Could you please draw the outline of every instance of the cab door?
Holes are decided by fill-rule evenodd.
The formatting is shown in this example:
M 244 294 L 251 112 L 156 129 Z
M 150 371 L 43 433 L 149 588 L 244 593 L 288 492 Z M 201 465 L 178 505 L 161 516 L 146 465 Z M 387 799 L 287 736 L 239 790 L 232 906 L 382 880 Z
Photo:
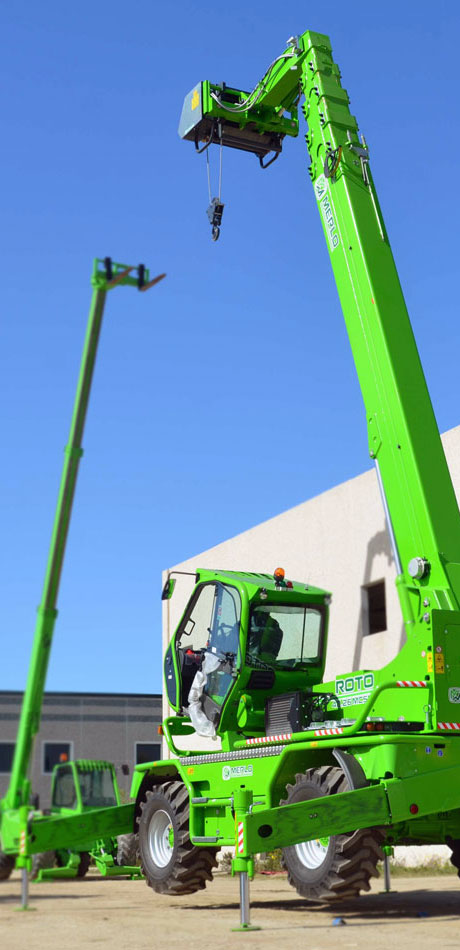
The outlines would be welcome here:
M 239 637 L 241 614 L 241 599 L 238 591 L 234 586 L 211 582 L 202 585 L 196 590 L 175 637 L 175 644 L 180 680 L 180 699 L 178 704 L 182 708 L 187 708 L 190 690 L 194 683 L 197 672 L 212 666 L 212 671 L 206 674 L 206 681 L 201 691 L 201 705 L 208 719 L 215 723 L 219 720 L 223 702 L 234 680 L 234 675 L 239 655 Z

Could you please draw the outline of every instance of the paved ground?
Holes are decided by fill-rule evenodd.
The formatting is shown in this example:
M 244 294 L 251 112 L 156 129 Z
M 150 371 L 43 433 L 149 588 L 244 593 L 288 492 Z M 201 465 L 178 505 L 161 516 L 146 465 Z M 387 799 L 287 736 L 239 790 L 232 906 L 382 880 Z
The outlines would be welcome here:
M 456 876 L 394 878 L 395 893 L 381 895 L 382 881 L 376 882 L 371 893 L 353 901 L 333 907 L 307 905 L 288 885 L 285 876 L 257 876 L 251 886 L 252 922 L 264 928 L 250 933 L 232 933 L 231 928 L 239 923 L 238 882 L 220 873 L 206 891 L 182 898 L 167 898 L 154 895 L 142 881 L 109 880 L 92 873 L 83 881 L 64 881 L 31 885 L 30 902 L 35 910 L 28 912 L 17 911 L 20 894 L 20 877 L 16 871 L 8 882 L 0 883 L 0 947 L 4 950 L 77 950 L 102 947 L 118 950 L 233 950 L 241 947 L 292 950 L 300 945 L 305 950 L 376 950 L 394 948 L 408 950 L 459 947 L 460 905 L 460 883 Z M 346 921 L 345 925 L 332 925 L 338 915 Z

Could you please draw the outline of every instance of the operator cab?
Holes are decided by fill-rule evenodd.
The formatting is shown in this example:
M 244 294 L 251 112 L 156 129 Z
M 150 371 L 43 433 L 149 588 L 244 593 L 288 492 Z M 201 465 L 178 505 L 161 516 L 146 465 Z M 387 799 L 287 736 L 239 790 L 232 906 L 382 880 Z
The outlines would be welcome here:
M 112 764 L 99 761 L 80 760 L 57 765 L 53 771 L 51 811 L 72 810 L 84 808 L 99 808 L 116 806 L 119 802 L 116 789 Z
M 329 596 L 325 591 L 284 580 L 284 571 L 278 568 L 274 575 L 244 574 L 228 571 L 198 571 L 197 584 L 165 656 L 165 679 L 169 702 L 179 714 L 188 716 L 197 735 L 215 737 L 218 725 L 223 730 L 238 729 L 242 724 L 263 732 L 264 712 L 268 698 L 296 690 L 308 690 L 320 682 L 323 675 Z M 170 598 L 173 588 L 168 577 L 163 596 Z M 242 700 L 245 708 L 241 723 L 240 708 Z M 247 690 L 251 695 L 250 701 L 242 694 Z M 248 720 L 249 705 L 253 711 Z

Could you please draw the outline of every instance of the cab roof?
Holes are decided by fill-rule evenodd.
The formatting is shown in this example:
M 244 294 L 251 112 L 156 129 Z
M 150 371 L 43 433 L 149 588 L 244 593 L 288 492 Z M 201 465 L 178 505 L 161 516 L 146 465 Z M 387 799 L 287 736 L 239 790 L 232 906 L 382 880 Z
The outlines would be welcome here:
M 285 590 L 287 594 L 292 596 L 293 592 L 309 595 L 312 599 L 317 598 L 322 600 L 325 597 L 330 596 L 329 592 L 304 582 L 291 581 L 289 577 L 284 577 L 285 584 L 278 584 L 273 574 L 222 570 L 213 570 L 205 568 L 198 568 L 196 573 L 197 583 L 206 580 L 219 580 L 248 585 L 260 589 L 265 589 L 267 592 L 272 591 L 278 594 Z M 285 587 L 286 582 L 290 582 L 293 587 Z

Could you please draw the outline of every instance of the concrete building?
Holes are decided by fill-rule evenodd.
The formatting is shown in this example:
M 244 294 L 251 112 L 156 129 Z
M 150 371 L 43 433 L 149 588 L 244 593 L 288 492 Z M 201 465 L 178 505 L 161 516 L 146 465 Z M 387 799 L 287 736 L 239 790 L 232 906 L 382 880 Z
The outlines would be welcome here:
M 120 790 L 128 797 L 133 768 L 136 763 L 154 760 L 161 757 L 161 744 L 157 730 L 161 720 L 161 696 L 157 694 L 117 694 L 50 692 L 44 696 L 40 730 L 36 738 L 31 777 L 33 791 L 40 795 L 40 806 L 46 808 L 50 805 L 50 781 L 53 768 L 65 756 L 69 758 L 103 759 L 115 763 Z M 22 692 L 0 691 L 0 798 L 5 794 L 8 784 L 22 701 Z M 120 767 L 124 764 L 129 765 L 129 776 L 124 776 Z

